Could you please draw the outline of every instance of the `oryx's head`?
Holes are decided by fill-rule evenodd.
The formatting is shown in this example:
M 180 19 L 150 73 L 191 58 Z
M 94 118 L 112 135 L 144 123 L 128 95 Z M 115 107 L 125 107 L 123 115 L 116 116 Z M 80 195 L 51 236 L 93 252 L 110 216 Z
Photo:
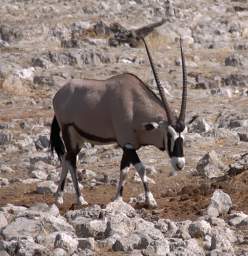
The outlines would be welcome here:
M 185 164 L 184 149 L 183 151 L 184 138 L 183 134 L 185 131 L 185 114 L 186 110 L 187 92 L 187 85 L 186 72 L 184 54 L 183 54 L 181 38 L 180 39 L 180 44 L 182 64 L 183 82 L 182 98 L 181 107 L 180 113 L 178 117 L 172 112 L 168 103 L 165 96 L 164 91 L 161 85 L 154 65 L 148 48 L 144 39 L 143 39 L 150 62 L 152 69 L 157 85 L 162 101 L 164 108 L 166 112 L 168 121 L 167 125 L 163 125 L 165 128 L 165 141 L 167 145 L 167 151 L 171 160 L 172 167 L 176 170 L 181 170 L 184 168 Z

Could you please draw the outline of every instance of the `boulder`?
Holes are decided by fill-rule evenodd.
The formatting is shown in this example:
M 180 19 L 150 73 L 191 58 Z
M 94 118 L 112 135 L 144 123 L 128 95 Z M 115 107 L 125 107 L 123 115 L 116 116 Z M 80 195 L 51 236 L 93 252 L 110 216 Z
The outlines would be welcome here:
M 208 205 L 207 213 L 208 215 L 213 217 L 217 217 L 221 215 L 224 215 L 228 213 L 232 206 L 232 201 L 229 195 L 223 192 L 222 190 L 218 189 L 213 193 L 213 197 L 212 195 L 211 200 L 209 207 Z
M 197 164 L 196 169 L 199 175 L 209 178 L 209 179 L 214 178 L 220 177 L 225 175 L 228 169 L 228 168 L 219 158 L 216 152 L 212 150 L 212 151 L 209 152 L 202 157 Z

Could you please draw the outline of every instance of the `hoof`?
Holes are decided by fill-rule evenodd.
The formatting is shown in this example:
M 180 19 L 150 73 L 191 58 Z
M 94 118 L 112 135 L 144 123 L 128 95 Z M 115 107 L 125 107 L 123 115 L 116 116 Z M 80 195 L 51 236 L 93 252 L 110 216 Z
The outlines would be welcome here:
M 88 203 L 81 195 L 78 199 L 78 203 L 77 201 L 78 205 L 84 206 L 88 205 Z
M 63 195 L 56 195 L 55 203 L 60 206 L 63 205 L 64 201 L 63 200 Z
M 149 209 L 153 209 L 157 208 L 157 203 L 152 194 L 153 193 L 148 193 L 148 195 L 146 199 L 146 205 Z
M 121 196 L 117 196 L 113 198 L 112 201 L 113 202 L 118 202 L 123 201 L 123 198 Z

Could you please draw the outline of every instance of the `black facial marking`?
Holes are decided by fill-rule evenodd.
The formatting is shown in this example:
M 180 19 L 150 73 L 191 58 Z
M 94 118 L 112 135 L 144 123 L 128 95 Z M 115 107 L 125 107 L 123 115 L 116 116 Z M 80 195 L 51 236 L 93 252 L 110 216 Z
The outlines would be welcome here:
M 179 137 L 175 140 L 174 147 L 172 154 L 172 155 L 176 157 L 182 157 L 184 156 L 183 147 L 183 138 Z
M 175 140 L 173 149 L 171 151 L 171 143 L 172 137 L 170 133 L 168 133 L 168 143 L 167 141 L 168 145 L 168 153 L 170 157 L 170 158 L 175 157 L 182 157 L 184 156 L 183 147 L 183 139 L 184 138 L 180 137 L 180 133 L 179 136 L 176 140 Z

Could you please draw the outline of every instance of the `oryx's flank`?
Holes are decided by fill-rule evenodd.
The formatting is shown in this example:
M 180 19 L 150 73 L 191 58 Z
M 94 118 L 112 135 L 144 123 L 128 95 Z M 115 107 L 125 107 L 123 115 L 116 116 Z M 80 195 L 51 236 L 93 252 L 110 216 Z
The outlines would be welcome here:
M 76 192 L 78 203 L 83 205 L 88 204 L 80 193 L 77 179 L 76 164 L 76 158 L 84 142 L 88 141 L 94 144 L 117 143 L 123 150 L 123 154 L 120 165 L 120 178 L 115 199 L 122 199 L 123 189 L 129 166 L 132 164 L 136 169 L 142 180 L 145 192 L 146 202 L 149 207 L 157 207 L 156 202 L 148 187 L 145 168 L 138 156 L 136 152 L 140 147 L 147 145 L 152 145 L 163 151 L 166 150 L 171 160 L 171 164 L 175 170 L 183 170 L 185 163 L 183 147 L 183 133 L 185 129 L 185 120 L 187 89 L 186 74 L 184 56 L 180 39 L 181 56 L 182 60 L 183 82 L 182 98 L 181 109 L 179 117 L 176 116 L 175 111 L 171 110 L 164 94 L 164 91 L 160 83 L 148 48 L 144 39 L 143 39 L 159 91 L 161 99 L 154 94 L 137 76 L 127 73 L 111 77 L 108 80 L 76 79 L 71 80 L 60 89 L 56 94 L 53 100 L 54 111 L 55 113 L 51 127 L 51 133 L 50 142 L 52 151 L 55 150 L 62 162 L 62 171 L 56 195 L 57 202 L 63 204 L 63 191 L 68 170 L 70 171 Z M 60 135 L 61 130 L 62 140 Z

